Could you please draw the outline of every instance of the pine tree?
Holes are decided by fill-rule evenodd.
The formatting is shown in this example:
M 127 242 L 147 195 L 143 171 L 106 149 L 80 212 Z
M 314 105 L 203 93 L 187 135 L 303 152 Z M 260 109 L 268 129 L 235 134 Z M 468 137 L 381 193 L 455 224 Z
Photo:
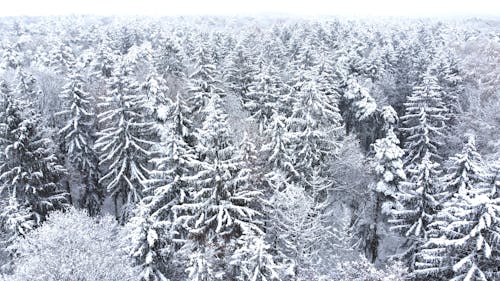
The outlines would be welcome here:
M 186 89 L 189 96 L 188 99 L 194 112 L 201 112 L 208 102 L 213 94 L 223 95 L 223 91 L 220 84 L 220 74 L 216 67 L 214 60 L 209 51 L 209 47 L 205 44 L 200 44 L 195 53 L 195 59 L 193 67 L 193 71 L 188 77 Z
M 295 102 L 292 107 L 292 114 L 287 120 L 289 128 L 289 135 L 294 153 L 294 164 L 295 168 L 302 176 L 302 178 L 307 179 L 309 175 L 309 170 L 319 167 L 329 158 L 335 156 L 335 150 L 339 148 L 335 139 L 341 125 L 341 117 L 338 109 L 337 104 L 331 104 L 326 93 L 321 91 L 314 77 L 315 73 L 304 73 L 304 81 L 299 89 L 296 93 Z
M 274 111 L 279 111 L 281 106 L 280 101 L 281 96 L 285 88 L 285 84 L 281 80 L 278 75 L 278 71 L 273 65 L 263 67 L 262 71 L 255 76 L 246 95 L 246 100 L 243 104 L 244 108 L 250 111 L 251 119 L 257 123 L 261 133 L 269 125 L 271 117 Z
M 419 163 L 423 156 L 427 154 L 431 161 L 440 161 L 441 159 L 438 150 L 441 144 L 440 139 L 442 135 L 443 126 L 446 119 L 445 115 L 447 111 L 442 100 L 442 89 L 437 83 L 437 79 L 428 72 L 423 75 L 422 84 L 413 88 L 413 93 L 407 99 L 405 106 L 405 114 L 402 118 L 402 132 L 405 133 L 406 139 L 404 143 L 404 147 L 407 153 L 405 160 L 405 165 L 411 165 Z
M 99 121 L 104 127 L 98 134 L 95 146 L 99 153 L 100 165 L 105 168 L 104 175 L 100 178 L 99 182 L 104 184 L 115 202 L 115 215 L 123 221 L 127 219 L 129 209 L 142 198 L 143 193 L 149 170 L 147 159 L 150 153 L 150 148 L 154 141 L 154 125 L 145 116 L 147 112 L 146 103 L 147 99 L 131 75 L 131 70 L 123 64 L 114 71 L 108 85 L 109 91 L 108 95 L 102 98 L 103 102 L 98 105 L 105 111 L 98 115 Z M 118 198 L 123 206 L 123 215 L 118 215 Z
M 51 140 L 42 136 L 40 128 L 40 118 L 36 115 L 23 120 L 17 101 L 11 96 L 7 101 L 5 123 L 1 124 L 2 130 L 1 140 L 5 158 L 0 167 L 0 194 L 7 194 L 10 198 L 10 209 L 14 212 L 7 212 L 11 217 L 16 216 L 29 222 L 20 222 L 15 224 L 38 226 L 43 222 L 50 211 L 67 207 L 67 199 L 59 180 L 66 172 L 54 154 L 54 145 Z M 22 235 L 21 231 L 13 235 Z
M 484 167 L 481 160 L 481 156 L 476 152 L 474 136 L 469 136 L 462 152 L 451 158 L 451 166 L 448 173 L 444 178 L 449 192 L 442 205 L 442 210 L 436 215 L 435 222 L 431 224 L 432 237 L 418 254 L 417 270 L 413 274 L 424 279 L 430 277 L 457 280 L 494 280 L 498 278 L 498 255 L 499 251 L 498 242 L 500 238 L 500 221 L 498 217 L 500 213 L 500 206 L 498 198 L 491 191 Z
M 199 172 L 187 179 L 193 188 L 189 191 L 189 196 L 185 203 L 174 207 L 174 211 L 181 214 L 177 219 L 189 233 L 189 238 L 184 248 L 190 261 L 190 265 L 188 269 L 190 280 L 218 280 L 224 277 L 226 263 L 220 260 L 230 256 L 230 244 L 241 235 L 247 233 L 262 233 L 258 218 L 261 214 L 251 206 L 260 193 L 247 184 L 246 173 L 241 173 L 241 162 L 229 134 L 227 122 L 227 116 L 221 109 L 221 99 L 217 96 L 213 96 L 205 110 L 207 115 L 196 135 L 198 140 L 197 150 L 201 162 Z M 220 261 L 214 261 L 210 266 L 207 260 L 209 254 L 214 255 Z
M 82 192 L 81 201 L 82 206 L 87 209 L 89 215 L 94 216 L 98 214 L 104 198 L 104 192 L 98 183 L 99 177 L 98 158 L 93 146 L 95 141 L 94 126 L 95 124 L 94 101 L 91 95 L 85 91 L 83 77 L 79 74 L 73 73 L 69 75 L 67 84 L 64 87 L 61 96 L 63 103 L 64 109 L 57 114 L 65 117 L 65 126 L 59 130 L 65 148 L 64 149 L 73 168 L 72 172 L 80 173 L 81 177 Z
M 154 169 L 150 172 L 151 176 L 147 183 L 147 188 L 143 191 L 146 195 L 141 201 L 135 216 L 131 220 L 131 224 L 134 229 L 131 254 L 142 267 L 141 280 L 167 280 L 176 274 L 174 265 L 176 264 L 175 251 L 178 246 L 175 242 L 185 237 L 179 236 L 179 225 L 174 225 L 177 215 L 172 208 L 185 202 L 188 186 L 186 179 L 198 165 L 192 147 L 187 144 L 183 138 L 184 122 L 179 122 L 180 110 L 182 103 L 178 95 L 178 100 L 171 105 L 171 120 L 165 125 L 169 134 L 163 137 L 158 155 L 150 161 L 154 163 Z
M 440 179 L 440 165 L 432 161 L 429 155 L 425 154 L 420 162 L 408 168 L 408 180 L 402 183 L 403 187 L 402 191 L 396 194 L 397 201 L 403 206 L 392 211 L 393 219 L 388 221 L 393 225 L 391 229 L 396 231 L 402 233 L 406 240 L 405 244 L 406 250 L 402 255 L 406 260 L 410 270 L 414 272 L 417 259 L 416 255 L 421 247 L 429 238 L 430 226 L 439 208 L 439 204 L 438 197 L 442 190 Z

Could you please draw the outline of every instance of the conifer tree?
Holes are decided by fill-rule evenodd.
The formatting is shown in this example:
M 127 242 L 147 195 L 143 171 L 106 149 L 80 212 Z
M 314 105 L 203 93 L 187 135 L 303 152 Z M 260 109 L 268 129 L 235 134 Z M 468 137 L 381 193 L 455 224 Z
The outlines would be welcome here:
M 99 122 L 104 128 L 97 133 L 98 137 L 95 146 L 100 155 L 100 164 L 105 171 L 99 182 L 105 185 L 115 204 L 115 216 L 125 222 L 129 213 L 129 209 L 142 198 L 149 170 L 147 159 L 150 153 L 150 147 L 155 143 L 153 123 L 149 121 L 146 115 L 148 111 L 146 107 L 147 99 L 137 83 L 133 79 L 130 68 L 123 64 L 114 70 L 108 86 L 109 91 L 108 95 L 104 97 L 99 105 L 104 111 L 98 115 Z M 118 214 L 118 203 L 122 203 L 123 215 Z
M 201 112 L 208 102 L 213 94 L 223 95 L 223 91 L 220 84 L 220 73 L 216 67 L 214 60 L 209 51 L 207 44 L 200 44 L 200 46 L 196 49 L 194 61 L 193 70 L 188 77 L 186 88 L 189 97 L 188 99 L 194 112 Z
M 248 99 L 247 95 L 254 80 L 254 75 L 256 74 L 255 59 L 251 57 L 250 51 L 246 47 L 241 44 L 238 44 L 233 52 L 230 53 L 227 58 L 228 62 L 226 68 L 225 66 L 224 75 L 225 81 L 228 86 L 229 91 L 236 94 L 241 97 L 243 104 L 246 104 Z
M 23 120 L 18 103 L 14 97 L 10 96 L 7 101 L 4 123 L 1 124 L 2 130 L 1 142 L 5 157 L 0 169 L 0 194 L 6 194 L 10 199 L 10 212 L 6 212 L 11 218 L 18 217 L 16 225 L 25 225 L 38 226 L 43 222 L 50 211 L 64 208 L 67 204 L 67 199 L 59 180 L 67 172 L 54 154 L 54 145 L 50 139 L 43 137 L 40 128 L 40 118 L 36 115 Z M 16 235 L 22 235 L 21 229 L 28 230 L 24 227 L 18 228 Z M 30 222 L 20 222 L 19 218 Z
M 179 246 L 178 240 L 185 238 L 180 235 L 180 225 L 174 224 L 178 214 L 174 212 L 173 207 L 184 203 L 188 193 L 188 185 L 186 180 L 198 165 L 194 153 L 193 148 L 186 143 L 183 135 L 185 123 L 178 118 L 182 115 L 181 109 L 183 103 L 178 95 L 176 102 L 172 102 L 170 107 L 171 119 L 163 126 L 167 126 L 168 135 L 163 135 L 157 155 L 151 161 L 154 165 L 150 178 L 147 182 L 147 188 L 143 191 L 146 195 L 141 201 L 134 217 L 131 221 L 133 229 L 131 254 L 143 269 L 141 276 L 142 280 L 167 280 L 179 273 L 175 270 L 175 265 L 179 265 L 175 258 L 175 251 Z
M 157 72 L 161 74 L 167 79 L 170 77 L 174 77 L 181 78 L 185 76 L 186 68 L 184 64 L 184 55 L 182 51 L 181 46 L 171 37 L 164 37 L 166 38 L 161 38 L 159 48 L 156 52 L 154 58 L 156 69 Z
M 216 280 L 224 278 L 227 264 L 221 260 L 231 256 L 230 245 L 241 235 L 247 233 L 261 233 L 259 219 L 260 213 L 252 207 L 252 202 L 255 202 L 260 193 L 246 184 L 246 175 L 241 173 L 241 162 L 230 137 L 227 125 L 227 115 L 222 111 L 220 97 L 213 96 L 205 110 L 207 114 L 202 126 L 196 134 L 198 140 L 197 151 L 201 160 L 199 172 L 187 179 L 193 188 L 189 191 L 190 195 L 185 203 L 174 207 L 174 211 L 182 214 L 177 219 L 189 233 L 188 242 L 183 247 L 187 254 L 189 261 L 188 271 L 190 280 Z M 207 259 L 213 259 L 212 254 L 218 261 L 211 262 Z
M 268 66 L 264 66 L 261 72 L 256 75 L 246 95 L 246 100 L 243 104 L 244 108 L 250 111 L 251 117 L 258 125 L 260 132 L 262 132 L 269 125 L 271 117 L 274 111 L 279 111 L 281 108 L 280 98 L 285 88 L 284 84 L 278 76 L 278 71 L 274 66 L 270 65 Z
M 401 184 L 407 179 L 403 167 L 402 158 L 404 154 L 403 150 L 399 146 L 399 140 L 391 127 L 386 132 L 386 136 L 376 141 L 373 146 L 374 152 L 375 171 L 377 176 L 377 182 L 372 188 L 374 193 L 373 196 L 373 208 L 370 208 L 370 214 L 365 214 L 370 218 L 365 218 L 369 225 L 365 226 L 369 233 L 364 233 L 365 239 L 364 247 L 366 251 L 367 257 L 370 261 L 375 262 L 378 256 L 379 245 L 382 238 L 380 229 L 387 218 L 391 214 L 393 210 L 397 210 L 399 206 L 397 198 L 397 194 L 402 191 Z
M 98 159 L 97 154 L 94 149 L 95 135 L 94 127 L 95 125 L 94 100 L 84 87 L 85 83 L 82 76 L 77 73 L 71 73 L 67 83 L 64 87 L 61 96 L 63 103 L 64 109 L 58 113 L 65 118 L 65 124 L 59 131 L 64 145 L 64 149 L 73 168 L 72 172 L 79 172 L 82 178 L 81 185 L 81 205 L 88 210 L 89 215 L 94 216 L 98 214 L 104 198 L 104 192 L 98 183 L 99 178 Z
M 431 230 L 430 226 L 439 208 L 439 197 L 442 191 L 442 184 L 440 180 L 440 165 L 430 159 L 429 154 L 425 154 L 422 160 L 408 169 L 408 180 L 402 183 L 403 187 L 402 191 L 396 194 L 397 201 L 403 206 L 392 211 L 393 218 L 389 221 L 393 226 L 390 228 L 400 233 L 406 238 L 405 246 L 406 250 L 402 255 L 406 260 L 410 270 L 414 272 L 417 261 L 417 254 L 423 244 L 429 239 Z
M 415 276 L 422 278 L 445 278 L 455 280 L 494 280 L 498 278 L 498 255 L 499 251 L 498 242 L 500 235 L 500 206 L 498 198 L 491 191 L 481 159 L 475 148 L 475 138 L 471 135 L 460 153 L 451 158 L 451 166 L 448 173 L 445 177 L 449 193 L 442 204 L 442 208 L 436 215 L 435 222 L 431 224 L 432 237 L 423 247 L 418 254 L 417 270 L 414 271 Z
M 413 93 L 407 99 L 405 106 L 405 114 L 402 118 L 402 130 L 406 137 L 404 145 L 407 154 L 405 157 L 405 165 L 410 165 L 417 164 L 427 154 L 430 161 L 440 161 L 441 157 L 438 152 L 438 150 L 441 144 L 440 139 L 442 135 L 444 121 L 447 119 L 445 115 L 447 111 L 442 100 L 442 89 L 437 83 L 437 79 L 428 72 L 423 75 L 422 84 L 413 88 Z
M 309 175 L 308 171 L 322 165 L 329 157 L 333 157 L 338 146 L 335 139 L 341 125 L 341 117 L 338 109 L 337 104 L 332 104 L 325 92 L 321 91 L 316 82 L 315 77 L 311 77 L 314 73 L 307 73 L 304 78 L 304 82 L 296 93 L 295 103 L 293 105 L 292 115 L 287 120 L 289 128 L 289 136 L 292 143 L 292 147 L 295 157 L 294 161 L 295 169 L 301 173 L 303 178 L 307 179 Z

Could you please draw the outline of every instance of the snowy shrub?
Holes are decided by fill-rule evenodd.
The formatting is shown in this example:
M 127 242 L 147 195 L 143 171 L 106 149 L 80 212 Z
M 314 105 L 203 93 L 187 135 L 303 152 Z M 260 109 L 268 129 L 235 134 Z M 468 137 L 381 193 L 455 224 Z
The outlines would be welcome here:
M 400 263 L 395 263 L 385 268 L 378 269 L 364 257 L 360 255 L 360 258 L 354 261 L 350 261 L 342 262 L 338 264 L 334 274 L 331 278 L 323 280 L 348 281 L 400 281 L 407 280 L 407 273 L 405 267 Z
M 118 250 L 122 247 L 118 238 L 119 230 L 112 217 L 92 218 L 82 211 L 71 209 L 67 212 L 54 212 L 41 227 L 29 233 L 25 238 L 17 240 L 12 246 L 16 251 L 17 255 L 14 260 L 15 267 L 13 275 L 3 277 L 7 280 L 14 281 L 112 281 L 121 281 L 136 280 L 138 275 L 135 269 L 129 263 L 126 256 Z

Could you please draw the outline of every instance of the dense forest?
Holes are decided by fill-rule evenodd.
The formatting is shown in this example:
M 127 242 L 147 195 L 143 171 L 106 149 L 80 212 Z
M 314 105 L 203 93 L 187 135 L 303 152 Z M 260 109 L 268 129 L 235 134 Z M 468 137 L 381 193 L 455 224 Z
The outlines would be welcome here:
M 446 20 L 420 19 L 354 20 L 330 18 L 130 17 L 67 16 L 63 17 L 4 17 L 0 21 L 0 280 L 11 281 L 168 281 L 212 281 L 438 280 L 500 280 L 500 22 L 475 19 Z

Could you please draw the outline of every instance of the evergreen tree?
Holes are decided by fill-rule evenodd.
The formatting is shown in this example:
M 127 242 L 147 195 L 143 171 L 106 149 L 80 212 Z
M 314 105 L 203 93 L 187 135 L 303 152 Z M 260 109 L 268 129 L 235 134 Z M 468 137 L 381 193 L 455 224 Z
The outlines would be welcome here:
M 346 82 L 343 88 L 343 93 L 340 107 L 345 125 L 346 133 L 356 132 L 361 140 L 362 145 L 366 151 L 375 140 L 372 136 L 375 134 L 374 129 L 376 128 L 375 124 L 375 115 L 377 107 L 376 102 L 370 94 L 368 88 L 361 84 L 358 77 L 351 75 Z
M 188 195 L 187 190 L 188 185 L 186 179 L 198 165 L 192 147 L 187 144 L 183 138 L 184 122 L 179 122 L 180 110 L 182 103 L 178 95 L 178 100 L 172 103 L 171 110 L 171 120 L 165 125 L 169 134 L 163 137 L 158 156 L 152 159 L 155 168 L 151 172 L 151 177 L 147 182 L 147 188 L 143 191 L 146 195 L 141 201 L 135 216 L 131 221 L 134 232 L 132 236 L 132 250 L 131 254 L 142 267 L 141 280 L 168 280 L 177 274 L 174 265 L 179 264 L 175 258 L 175 251 L 178 247 L 175 242 L 185 237 L 179 236 L 180 226 L 174 223 L 178 214 L 174 212 L 172 208 L 183 203 Z
M 467 142 L 464 146 L 461 153 L 457 153 L 456 155 L 451 157 L 449 161 L 451 165 L 443 179 L 448 196 L 452 196 L 457 193 L 465 193 L 473 189 L 476 184 L 486 181 L 485 176 L 486 176 L 480 155 L 477 151 L 475 143 L 475 136 L 469 134 Z
M 85 91 L 84 87 L 85 83 L 82 76 L 76 73 L 71 73 L 67 83 L 64 87 L 61 96 L 63 103 L 64 109 L 57 114 L 64 116 L 66 121 L 64 126 L 59 131 L 64 145 L 64 149 L 73 168 L 73 172 L 81 174 L 81 205 L 88 210 L 89 215 L 94 216 L 98 214 L 104 198 L 104 192 L 98 183 L 99 178 L 98 159 L 97 155 L 93 147 L 95 139 L 94 130 L 95 120 L 94 105 L 94 101 L 91 95 Z
M 406 180 L 406 176 L 404 172 L 402 158 L 404 154 L 403 150 L 399 146 L 399 140 L 394 133 L 392 128 L 388 129 L 384 138 L 377 140 L 373 146 L 374 152 L 375 171 L 378 180 L 372 188 L 373 192 L 372 208 L 368 208 L 370 213 L 365 215 L 369 218 L 363 218 L 368 223 L 364 227 L 366 232 L 363 236 L 365 237 L 363 245 L 366 252 L 366 256 L 371 262 L 375 262 L 379 254 L 379 246 L 382 233 L 381 229 L 392 211 L 398 209 L 398 204 L 397 195 L 401 190 L 401 183 Z
M 1 140 L 5 158 L 0 167 L 0 180 L 1 184 L 0 193 L 10 197 L 10 208 L 7 214 L 12 217 L 6 219 L 21 218 L 30 222 L 20 222 L 15 225 L 29 225 L 38 226 L 43 222 L 50 211 L 64 208 L 67 204 L 67 199 L 59 181 L 66 171 L 54 154 L 54 145 L 50 139 L 43 137 L 40 128 L 40 118 L 36 115 L 23 120 L 17 101 L 11 96 L 7 102 L 7 108 L 5 116 L 5 123 L 1 124 L 2 130 Z M 15 235 L 21 235 L 26 231 L 21 231 L 22 228 L 17 228 Z
M 190 261 L 188 269 L 190 280 L 217 280 L 228 278 L 225 274 L 227 265 L 221 260 L 231 256 L 231 243 L 234 243 L 236 238 L 246 233 L 262 233 L 259 220 L 260 213 L 252 207 L 260 193 L 247 184 L 246 173 L 241 173 L 241 162 L 229 134 L 227 123 L 227 116 L 221 109 L 221 99 L 217 96 L 213 96 L 205 110 L 207 114 L 202 126 L 197 133 L 198 144 L 197 149 L 201 161 L 198 173 L 187 179 L 193 188 L 189 191 L 190 195 L 185 203 L 174 207 L 174 211 L 182 214 L 177 219 L 189 233 L 189 238 L 184 248 Z M 218 261 L 210 262 L 206 260 L 213 255 Z
M 289 135 L 294 153 L 294 164 L 295 168 L 302 176 L 306 180 L 309 176 L 309 171 L 320 166 L 329 158 L 335 155 L 335 151 L 338 147 L 335 138 L 341 125 L 341 117 L 338 109 L 337 104 L 331 104 L 326 93 L 322 92 L 311 73 L 307 73 L 304 81 L 300 88 L 296 94 L 295 102 L 292 107 L 292 115 L 287 120 L 289 128 Z
M 285 87 L 284 83 L 281 80 L 278 75 L 278 70 L 271 65 L 264 67 L 261 72 L 256 75 L 246 95 L 246 100 L 243 104 L 244 108 L 250 111 L 251 119 L 255 121 L 258 125 L 260 133 L 269 125 L 271 117 L 274 111 L 279 111 L 281 106 L 280 99 Z
M 164 75 L 165 78 L 174 77 L 181 78 L 185 76 L 186 68 L 184 64 L 184 55 L 181 48 L 177 42 L 171 37 L 165 37 L 160 39 L 160 42 L 158 50 L 155 53 L 154 59 L 157 72 Z
M 442 190 L 440 179 L 440 165 L 431 160 L 429 155 L 425 154 L 422 160 L 417 164 L 408 169 L 408 180 L 402 183 L 403 187 L 402 191 L 396 194 L 397 201 L 403 206 L 392 211 L 393 218 L 389 222 L 393 224 L 391 229 L 402 233 L 406 240 L 405 244 L 406 250 L 402 255 L 406 260 L 411 272 L 415 270 L 415 266 L 418 261 L 417 254 L 423 244 L 428 241 L 431 228 L 430 226 L 439 208 L 439 204 L 438 197 Z
M 446 119 L 445 115 L 447 111 L 442 100 L 442 89 L 437 83 L 437 79 L 428 72 L 423 75 L 422 84 L 413 88 L 413 93 L 407 99 L 405 106 L 405 114 L 402 118 L 402 132 L 405 133 L 406 139 L 404 146 L 407 154 L 405 158 L 405 165 L 417 165 L 424 156 L 428 155 L 430 161 L 440 161 L 441 157 L 438 152 L 438 150 L 441 144 L 440 139 L 442 135 L 443 126 Z
M 230 53 L 227 59 L 228 61 L 227 65 L 225 68 L 224 75 L 225 81 L 229 91 L 238 95 L 242 100 L 243 104 L 246 104 L 248 101 L 247 93 L 248 94 L 256 73 L 254 58 L 252 58 L 250 52 L 246 47 L 241 44 L 236 46 L 234 51 Z
M 105 111 L 98 115 L 99 123 L 105 127 L 97 133 L 98 137 L 95 147 L 100 154 L 100 164 L 105 170 L 104 175 L 100 178 L 99 182 L 104 184 L 115 202 L 115 215 L 123 221 L 127 219 L 129 209 L 142 198 L 143 192 L 148 175 L 149 168 L 147 162 L 151 146 L 154 142 L 154 125 L 148 120 L 146 115 L 147 111 L 146 105 L 147 99 L 137 83 L 133 79 L 130 68 L 123 64 L 114 70 L 108 86 L 109 90 L 108 95 L 102 98 L 103 102 L 98 105 Z M 124 214 L 118 215 L 118 199 L 121 199 Z
M 432 236 L 419 253 L 418 258 L 417 269 L 414 273 L 417 277 L 426 278 L 430 277 L 457 280 L 494 280 L 498 278 L 498 256 L 499 252 L 498 241 L 500 237 L 500 222 L 498 218 L 500 214 L 500 203 L 497 197 L 492 193 L 482 164 L 480 155 L 476 152 L 474 137 L 470 135 L 468 141 L 464 146 L 463 151 L 450 159 L 452 163 L 448 173 L 445 177 L 447 181 L 447 187 L 450 193 L 436 217 L 434 222 L 431 226 Z
M 200 44 L 196 51 L 194 60 L 193 71 L 188 77 L 186 89 L 189 96 L 188 100 L 192 106 L 193 112 L 201 112 L 208 102 L 213 94 L 223 95 L 223 91 L 221 87 L 220 74 L 210 53 L 207 44 Z
M 296 170 L 294 164 L 294 160 L 290 146 L 290 141 L 286 127 L 285 118 L 275 112 L 271 117 L 271 123 L 267 131 L 265 132 L 266 142 L 260 150 L 261 155 L 265 162 L 265 171 L 267 172 L 264 177 L 268 185 L 277 190 L 281 190 L 285 188 L 285 183 L 291 183 L 292 179 L 299 177 L 299 173 Z

